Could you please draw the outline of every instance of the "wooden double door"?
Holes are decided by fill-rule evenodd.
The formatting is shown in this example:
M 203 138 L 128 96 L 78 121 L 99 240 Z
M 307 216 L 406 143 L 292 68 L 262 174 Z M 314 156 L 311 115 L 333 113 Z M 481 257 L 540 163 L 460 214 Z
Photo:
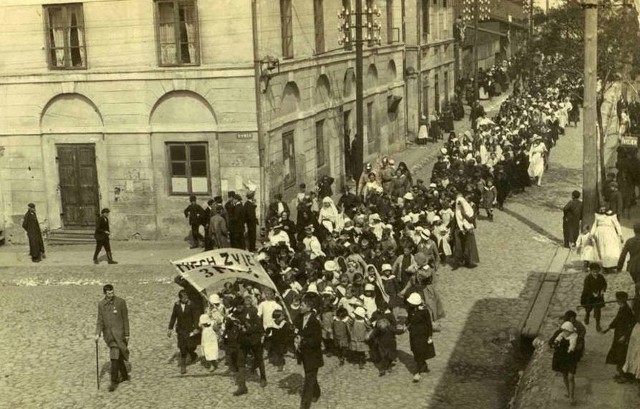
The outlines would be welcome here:
M 61 216 L 64 228 L 81 228 L 94 226 L 99 213 L 99 189 L 97 176 L 95 148 L 95 144 L 56 144 L 59 175 L 59 185 L 61 197 Z

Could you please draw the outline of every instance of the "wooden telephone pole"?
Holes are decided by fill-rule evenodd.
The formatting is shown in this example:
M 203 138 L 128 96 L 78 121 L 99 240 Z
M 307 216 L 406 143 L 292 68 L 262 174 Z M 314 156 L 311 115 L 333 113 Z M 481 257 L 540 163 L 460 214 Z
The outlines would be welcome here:
M 583 123 L 583 184 L 582 188 L 583 206 L 583 225 L 592 224 L 598 204 L 598 161 L 599 163 L 597 124 L 597 38 L 598 0 L 583 0 L 583 5 L 585 12 L 585 51 L 584 72 Z

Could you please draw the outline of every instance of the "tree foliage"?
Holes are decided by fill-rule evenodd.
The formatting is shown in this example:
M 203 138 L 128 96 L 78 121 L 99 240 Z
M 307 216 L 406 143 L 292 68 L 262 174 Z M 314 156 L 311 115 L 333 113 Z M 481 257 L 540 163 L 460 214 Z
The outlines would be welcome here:
M 602 82 L 601 94 L 605 92 L 612 83 L 621 79 L 628 79 L 640 72 L 640 49 L 638 45 L 640 41 L 637 11 L 632 7 L 625 7 L 621 1 L 601 0 L 598 12 L 598 77 Z M 573 76 L 582 76 L 584 64 L 584 12 L 582 7 L 578 2 L 563 0 L 558 8 L 550 9 L 546 19 L 538 28 L 536 38 L 533 45 L 538 50 L 546 54 L 553 54 L 558 53 L 564 56 L 563 65 L 553 68 Z M 627 0 L 631 6 L 631 0 Z

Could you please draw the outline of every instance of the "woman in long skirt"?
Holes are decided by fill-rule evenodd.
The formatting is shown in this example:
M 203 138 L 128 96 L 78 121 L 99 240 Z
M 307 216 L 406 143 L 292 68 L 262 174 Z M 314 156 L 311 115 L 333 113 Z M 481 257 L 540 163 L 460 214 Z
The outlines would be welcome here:
M 433 332 L 430 314 L 421 297 L 418 293 L 413 293 L 407 298 L 408 308 L 407 327 L 409 334 L 410 347 L 413 354 L 416 367 L 413 378 L 413 382 L 418 382 L 421 378 L 421 373 L 428 373 L 429 371 L 427 360 L 435 357 L 435 349 L 433 343 L 432 336 Z
M 549 151 L 542 139 L 543 138 L 535 134 L 531 148 L 529 152 L 529 162 L 528 173 L 530 178 L 535 178 L 537 181 L 537 185 L 540 186 L 542 177 L 544 172 L 545 162 L 545 154 Z
M 606 208 L 600 208 L 595 216 L 595 220 L 592 226 L 591 235 L 594 240 L 596 247 L 596 255 L 607 273 L 617 266 L 617 262 L 622 250 L 623 239 L 620 225 L 615 215 L 606 215 Z
M 474 231 L 474 219 L 475 213 L 470 203 L 464 198 L 462 194 L 458 193 L 455 204 L 455 217 L 453 226 L 454 236 L 454 256 L 455 260 L 454 268 L 457 268 L 457 264 L 461 262 L 467 267 L 472 268 L 479 262 L 479 256 Z
M 633 310 L 636 318 L 636 323 L 630 335 L 625 363 L 623 367 L 623 371 L 630 376 L 636 377 L 634 378 L 640 381 L 640 299 L 635 298 Z
M 575 380 L 574 378 L 577 367 L 577 360 L 576 349 L 578 338 L 576 330 L 573 324 L 566 320 L 561 326 L 561 332 L 556 337 L 551 339 L 549 343 L 554 349 L 552 361 L 552 370 L 559 372 L 563 375 L 563 379 L 567 392 L 566 396 L 569 398 L 572 406 L 576 405 L 575 392 Z

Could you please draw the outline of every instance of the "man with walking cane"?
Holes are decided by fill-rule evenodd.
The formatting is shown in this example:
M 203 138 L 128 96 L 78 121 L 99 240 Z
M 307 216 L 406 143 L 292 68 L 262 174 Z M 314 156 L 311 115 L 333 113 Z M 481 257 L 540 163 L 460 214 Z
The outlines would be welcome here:
M 114 287 L 110 284 L 103 286 L 104 299 L 98 303 L 98 313 L 95 338 L 96 346 L 101 334 L 105 342 L 109 347 L 110 351 L 111 369 L 111 383 L 109 387 L 109 392 L 113 392 L 117 387 L 118 383 L 128 381 L 129 378 L 125 364 L 129 357 L 128 343 L 129 339 L 129 325 L 127 305 L 125 300 L 114 295 Z M 98 364 L 97 353 L 96 347 L 96 364 Z

